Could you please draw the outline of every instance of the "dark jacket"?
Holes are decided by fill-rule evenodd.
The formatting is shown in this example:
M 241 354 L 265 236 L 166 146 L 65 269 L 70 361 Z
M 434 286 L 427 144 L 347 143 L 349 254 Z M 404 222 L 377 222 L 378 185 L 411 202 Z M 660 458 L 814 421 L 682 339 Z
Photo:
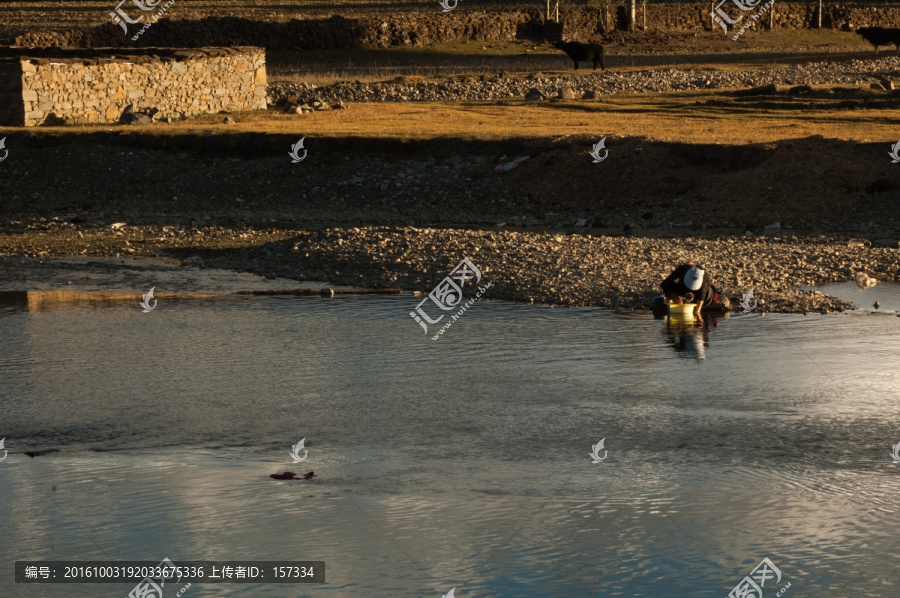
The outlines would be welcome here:
M 709 281 L 708 275 L 704 275 L 700 289 L 693 291 L 684 284 L 683 279 L 687 272 L 694 264 L 688 263 L 677 267 L 661 284 L 661 287 L 666 294 L 674 294 L 682 297 L 689 293 L 693 293 L 694 297 L 692 303 L 701 303 L 703 307 L 707 307 L 718 300 L 718 291 Z

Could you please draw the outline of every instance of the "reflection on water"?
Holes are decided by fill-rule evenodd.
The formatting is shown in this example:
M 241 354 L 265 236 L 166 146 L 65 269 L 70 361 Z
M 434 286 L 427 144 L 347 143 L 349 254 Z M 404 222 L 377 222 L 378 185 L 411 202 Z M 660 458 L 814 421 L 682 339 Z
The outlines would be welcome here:
M 689 317 L 667 316 L 666 321 L 665 333 L 670 344 L 679 355 L 701 361 L 706 358 L 706 351 L 709 346 L 710 334 L 710 328 L 717 328 L 720 319 L 724 320 L 730 317 L 729 312 L 716 314 L 705 312 L 698 317 Z
M 781 568 L 794 596 L 895 596 L 900 477 L 887 452 L 897 442 L 900 318 L 878 314 L 739 316 L 675 326 L 645 314 L 583 309 L 564 310 L 486 302 L 467 312 L 441 340 L 432 342 L 408 316 L 413 297 L 245 297 L 193 302 L 161 302 L 151 314 L 123 304 L 29 311 L 21 307 L 0 307 L 0 435 L 11 453 L 0 466 L 0 522 L 5 544 L 0 569 L 11 573 L 15 559 L 325 559 L 329 583 L 316 587 L 195 585 L 188 596 L 440 596 L 456 586 L 456 596 L 724 596 L 765 556 Z M 10 573 L 0 575 L 0 595 L 28 598 L 125 596 L 130 587 L 90 585 L 12 586 Z M 316 472 L 313 480 L 277 482 L 267 476 L 283 470 Z M 310 458 L 294 467 L 288 452 L 303 437 Z M 587 453 L 603 437 L 610 457 L 596 465 Z M 23 451 L 48 449 L 62 451 L 29 459 Z

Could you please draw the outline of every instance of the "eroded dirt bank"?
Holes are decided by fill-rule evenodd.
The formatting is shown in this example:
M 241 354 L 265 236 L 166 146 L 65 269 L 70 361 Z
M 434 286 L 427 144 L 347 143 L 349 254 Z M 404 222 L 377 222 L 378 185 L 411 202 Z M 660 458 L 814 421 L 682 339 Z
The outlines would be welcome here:
M 741 236 L 747 229 L 756 235 L 773 223 L 801 235 L 828 233 L 864 236 L 876 243 L 895 246 L 900 237 L 900 172 L 887 156 L 890 144 L 807 138 L 763 144 L 733 145 L 670 143 L 650 139 L 607 137 L 608 158 L 596 165 L 588 152 L 597 139 L 576 136 L 468 142 L 453 140 L 408 141 L 371 138 L 307 138 L 308 158 L 294 165 L 287 154 L 299 134 L 259 134 L 162 136 L 100 132 L 71 139 L 46 135 L 7 138 L 10 155 L 0 169 L 3 219 L 22 220 L 56 216 L 71 222 L 104 226 L 120 220 L 131 224 L 252 226 L 289 228 L 363 225 L 573 227 L 600 235 L 663 229 L 682 236 L 718 228 Z M 515 170 L 498 175 L 494 168 L 518 156 L 531 156 Z

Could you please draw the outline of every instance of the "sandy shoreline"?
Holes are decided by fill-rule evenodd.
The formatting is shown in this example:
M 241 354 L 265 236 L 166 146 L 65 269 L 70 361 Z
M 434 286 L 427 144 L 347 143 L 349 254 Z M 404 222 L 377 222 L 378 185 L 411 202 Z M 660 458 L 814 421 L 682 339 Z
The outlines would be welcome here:
M 817 292 L 802 292 L 800 286 L 850 280 L 861 270 L 880 281 L 900 281 L 900 248 L 872 246 L 869 241 L 788 236 L 654 238 L 631 236 L 599 236 L 588 233 L 523 232 L 399 227 L 334 228 L 318 231 L 164 227 L 127 226 L 119 230 L 80 230 L 75 226 L 63 229 L 0 234 L 0 265 L 7 278 L 29 260 L 24 258 L 78 255 L 105 257 L 142 256 L 170 256 L 194 266 L 225 269 L 299 281 L 318 281 L 361 288 L 396 288 L 427 293 L 466 256 L 481 269 L 490 289 L 485 298 L 541 304 L 632 309 L 645 309 L 659 292 L 658 284 L 675 265 L 691 260 L 705 260 L 713 283 L 730 297 L 735 307 L 752 286 L 767 311 L 792 313 L 844 311 L 851 305 Z

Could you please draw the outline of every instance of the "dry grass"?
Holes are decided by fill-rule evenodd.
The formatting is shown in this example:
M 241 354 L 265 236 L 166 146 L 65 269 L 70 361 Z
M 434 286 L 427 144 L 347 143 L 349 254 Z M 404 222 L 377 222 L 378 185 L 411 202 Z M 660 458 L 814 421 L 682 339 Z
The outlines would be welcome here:
M 302 116 L 279 114 L 276 110 L 233 114 L 235 125 L 221 125 L 222 115 L 208 116 L 181 122 L 140 127 L 88 126 L 21 128 L 0 128 L 0 136 L 71 136 L 98 131 L 151 134 L 155 136 L 230 135 L 241 133 L 280 134 L 313 137 L 412 140 L 442 139 L 489 140 L 536 138 L 555 138 L 574 135 L 624 137 L 644 137 L 655 140 L 691 143 L 739 144 L 768 142 L 819 135 L 830 138 L 868 142 L 894 142 L 900 138 L 900 117 L 896 99 L 886 93 L 875 97 L 886 103 L 884 108 L 848 107 L 846 97 L 817 97 L 813 109 L 808 101 L 782 95 L 736 100 L 725 106 L 704 106 L 709 99 L 730 101 L 730 97 L 719 92 L 683 92 L 666 94 L 619 95 L 599 101 L 575 101 L 532 104 L 517 99 L 506 102 L 402 103 L 358 103 L 343 111 L 324 111 Z

